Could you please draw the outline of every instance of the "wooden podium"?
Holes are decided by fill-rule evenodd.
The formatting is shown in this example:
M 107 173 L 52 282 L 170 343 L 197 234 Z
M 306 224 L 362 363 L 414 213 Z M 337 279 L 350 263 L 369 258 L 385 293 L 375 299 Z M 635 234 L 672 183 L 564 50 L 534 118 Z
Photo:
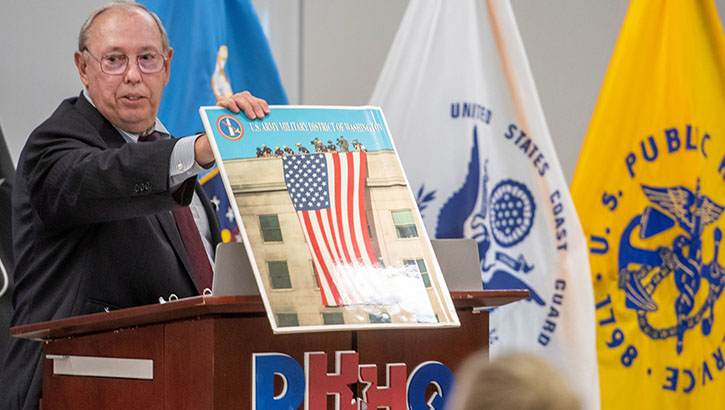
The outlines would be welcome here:
M 252 353 L 283 352 L 303 364 L 305 352 L 327 352 L 329 371 L 333 372 L 335 351 L 358 351 L 360 364 L 377 364 L 379 381 L 384 382 L 385 363 L 406 363 L 408 372 L 424 361 L 439 361 L 454 371 L 467 355 L 489 345 L 488 313 L 474 308 L 498 306 L 529 297 L 527 290 L 493 290 L 451 293 L 461 324 L 460 328 L 345 331 L 277 335 L 272 333 L 260 296 L 204 296 L 176 301 L 11 328 L 12 336 L 43 341 L 43 390 L 41 410 L 79 409 L 129 410 L 174 409 L 207 410 L 251 408 Z

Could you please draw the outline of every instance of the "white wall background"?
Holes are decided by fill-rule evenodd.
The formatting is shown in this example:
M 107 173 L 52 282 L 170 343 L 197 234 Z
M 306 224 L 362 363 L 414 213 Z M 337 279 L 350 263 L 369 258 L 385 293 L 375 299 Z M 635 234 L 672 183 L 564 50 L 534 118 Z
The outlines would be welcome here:
M 367 103 L 409 0 L 253 0 L 268 35 L 290 102 L 296 104 L 362 105 Z M 628 4 L 628 0 L 511 0 L 554 142 L 567 178 L 571 179 L 579 152 Z M 61 99 L 78 94 L 81 86 L 72 58 L 80 25 L 90 12 L 107 0 L 78 0 L 58 1 L 36 0 L 0 0 L 0 111 L 0 124 L 15 162 L 30 131 L 51 114 Z M 715 0 L 720 14 L 725 10 L 725 0 Z

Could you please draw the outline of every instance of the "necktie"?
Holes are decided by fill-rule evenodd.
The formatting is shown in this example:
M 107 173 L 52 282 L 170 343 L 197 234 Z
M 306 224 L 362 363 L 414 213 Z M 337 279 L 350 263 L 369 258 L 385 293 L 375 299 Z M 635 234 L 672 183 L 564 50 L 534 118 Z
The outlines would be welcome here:
M 192 213 L 189 207 L 185 207 L 177 208 L 172 211 L 174 216 L 179 233 L 192 266 L 192 273 L 199 293 L 203 293 L 204 289 L 212 287 L 213 272 L 199 232 Z M 138 142 L 150 142 L 160 140 L 162 135 L 159 131 L 154 131 L 148 135 L 139 137 Z

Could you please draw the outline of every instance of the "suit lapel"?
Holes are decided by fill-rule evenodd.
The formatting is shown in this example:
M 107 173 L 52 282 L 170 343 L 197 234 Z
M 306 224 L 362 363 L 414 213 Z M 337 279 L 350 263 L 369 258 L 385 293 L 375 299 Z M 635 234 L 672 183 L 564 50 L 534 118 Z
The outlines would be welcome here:
M 81 94 L 76 100 L 74 106 L 90 123 L 99 133 L 102 140 L 106 143 L 109 148 L 118 148 L 125 144 L 126 142 L 115 127 L 107 120 L 99 112 L 85 97 L 82 92 Z

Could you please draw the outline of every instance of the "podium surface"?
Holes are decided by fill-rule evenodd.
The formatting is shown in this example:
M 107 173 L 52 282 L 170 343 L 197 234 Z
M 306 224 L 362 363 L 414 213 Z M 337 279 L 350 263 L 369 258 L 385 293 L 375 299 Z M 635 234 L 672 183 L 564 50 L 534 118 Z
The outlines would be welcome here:
M 527 290 L 492 290 L 450 293 L 462 326 L 455 328 L 347 330 L 309 333 L 273 334 L 260 296 L 202 296 L 155 305 L 144 306 L 16 327 L 11 329 L 12 336 L 43 341 L 43 410 L 91 408 L 116 409 L 251 409 L 252 363 L 254 353 L 283 353 L 304 364 L 305 352 L 326 352 L 328 359 L 328 371 L 333 374 L 335 352 L 354 351 L 358 353 L 360 364 L 377 364 L 379 384 L 385 384 L 385 364 L 405 362 L 408 372 L 425 361 L 439 361 L 454 371 L 467 355 L 488 345 L 489 332 L 488 312 L 474 308 L 499 306 L 529 297 Z

